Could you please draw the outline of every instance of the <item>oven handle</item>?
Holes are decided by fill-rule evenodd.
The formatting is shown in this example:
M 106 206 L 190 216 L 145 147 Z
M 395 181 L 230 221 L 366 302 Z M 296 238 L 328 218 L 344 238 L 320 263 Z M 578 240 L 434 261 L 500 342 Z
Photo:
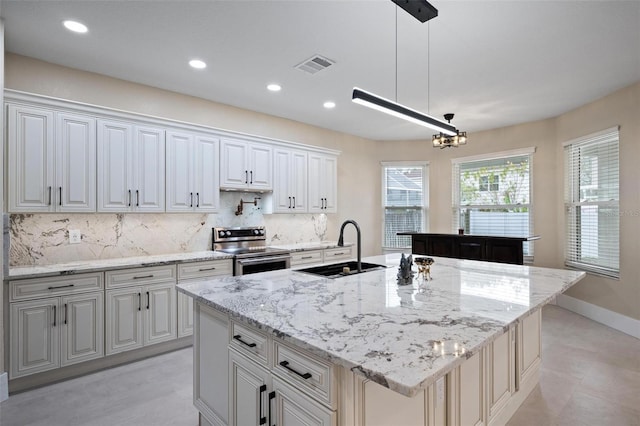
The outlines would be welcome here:
M 248 265 L 255 264 L 268 263 L 291 259 L 291 255 L 283 255 L 279 256 L 266 256 L 257 258 L 249 259 L 238 259 L 235 261 L 241 265 Z

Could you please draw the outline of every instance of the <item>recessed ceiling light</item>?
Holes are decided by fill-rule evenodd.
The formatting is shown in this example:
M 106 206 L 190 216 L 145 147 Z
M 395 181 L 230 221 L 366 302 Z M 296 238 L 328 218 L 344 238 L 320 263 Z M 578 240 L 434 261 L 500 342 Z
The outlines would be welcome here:
M 327 109 L 331 109 L 335 107 L 336 106 L 335 102 L 331 101 L 327 101 L 322 105 Z
M 85 25 L 79 22 L 71 20 L 64 20 L 63 25 L 69 30 L 78 33 L 84 33 L 88 32 L 88 27 Z
M 281 86 L 279 84 L 271 83 L 273 84 L 269 84 L 267 87 L 268 90 L 273 92 L 277 92 L 281 90 Z
M 198 69 L 202 69 L 206 68 L 207 64 L 203 61 L 198 59 L 193 59 L 189 61 L 189 65 L 194 68 Z

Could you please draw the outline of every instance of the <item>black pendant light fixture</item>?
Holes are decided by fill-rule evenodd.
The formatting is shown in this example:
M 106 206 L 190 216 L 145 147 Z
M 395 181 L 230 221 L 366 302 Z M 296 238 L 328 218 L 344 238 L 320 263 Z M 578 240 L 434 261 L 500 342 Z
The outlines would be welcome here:
M 352 101 L 359 104 L 388 114 L 437 131 L 445 135 L 453 137 L 458 134 L 457 129 L 450 124 L 385 98 L 379 96 L 356 87 L 354 87 L 352 94 Z M 437 16 L 437 10 L 425 0 L 391 0 L 397 5 L 401 7 L 421 22 L 425 22 L 430 19 Z M 396 99 L 397 97 L 397 7 L 396 9 Z
M 465 145 L 467 143 L 467 139 L 466 132 L 461 132 L 456 129 L 456 133 L 452 135 L 445 134 L 442 132 L 433 136 L 432 139 L 433 147 L 439 148 L 441 149 L 449 147 L 457 147 L 461 145 Z M 454 115 L 453 113 L 448 113 L 443 116 L 449 123 L 453 119 Z

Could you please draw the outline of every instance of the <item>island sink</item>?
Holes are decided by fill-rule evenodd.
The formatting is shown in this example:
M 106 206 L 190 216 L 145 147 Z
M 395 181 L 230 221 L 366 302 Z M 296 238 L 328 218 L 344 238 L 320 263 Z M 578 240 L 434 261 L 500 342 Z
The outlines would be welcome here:
M 321 276 L 329 278 L 336 278 L 372 271 L 384 269 L 387 267 L 384 265 L 362 262 L 361 265 L 361 272 L 358 272 L 358 262 L 354 261 L 348 261 L 346 262 L 342 262 L 331 264 L 301 269 L 298 269 L 297 271 Z M 345 272 L 347 267 L 350 272 Z

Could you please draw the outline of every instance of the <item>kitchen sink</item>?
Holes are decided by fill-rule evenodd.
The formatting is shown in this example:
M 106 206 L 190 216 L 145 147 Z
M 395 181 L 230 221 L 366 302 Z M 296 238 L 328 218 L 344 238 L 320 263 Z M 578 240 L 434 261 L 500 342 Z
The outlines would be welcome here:
M 299 269 L 297 271 L 330 278 L 337 278 L 351 275 L 358 274 L 357 261 L 346 261 L 348 262 L 343 262 L 307 268 Z M 386 269 L 385 265 L 362 262 L 361 267 L 362 273 L 378 270 Z M 349 268 L 349 272 L 345 272 L 345 268 Z

